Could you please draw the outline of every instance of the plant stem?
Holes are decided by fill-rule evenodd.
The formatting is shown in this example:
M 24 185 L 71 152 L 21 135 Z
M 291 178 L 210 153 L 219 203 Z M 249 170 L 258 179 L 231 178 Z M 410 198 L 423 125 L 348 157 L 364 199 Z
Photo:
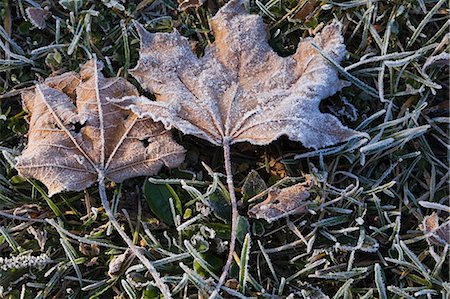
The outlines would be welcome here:
M 165 285 L 156 269 L 148 259 L 143 255 L 139 249 L 122 229 L 116 219 L 110 207 L 107 197 L 105 188 L 104 179 L 99 176 L 99 192 L 102 204 L 110 221 L 116 230 L 128 246 L 132 251 L 135 256 L 141 261 L 148 270 L 154 279 L 157 286 L 160 290 L 166 299 L 171 299 L 172 297 L 168 288 L 167 285 Z
M 215 289 L 213 293 L 208 297 L 211 299 L 215 298 L 220 290 L 221 287 L 224 283 L 232 263 L 233 258 L 233 254 L 235 250 L 238 217 L 237 202 L 234 187 L 232 171 L 231 164 L 230 149 L 230 145 L 228 140 L 223 141 L 224 160 L 228 189 L 229 189 L 232 211 L 232 216 L 231 237 L 228 256 L 227 260 Z

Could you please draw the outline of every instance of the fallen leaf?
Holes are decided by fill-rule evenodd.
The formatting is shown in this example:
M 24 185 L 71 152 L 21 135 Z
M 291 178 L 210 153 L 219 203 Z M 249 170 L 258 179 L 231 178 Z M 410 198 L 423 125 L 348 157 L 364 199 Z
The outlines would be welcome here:
M 25 11 L 28 19 L 33 25 L 40 29 L 44 29 L 46 26 L 46 21 L 51 15 L 51 14 L 48 10 L 38 7 L 27 7 Z
M 131 177 L 154 174 L 165 164 L 168 168 L 177 166 L 184 160 L 184 149 L 173 141 L 170 132 L 166 131 L 162 125 L 147 118 L 139 119 L 131 112 L 106 101 L 108 97 L 119 97 L 125 95 L 138 95 L 135 87 L 122 78 L 104 78 L 100 71 L 102 67 L 96 60 L 92 60 L 83 66 L 79 74 L 71 72 L 46 79 L 44 83 L 37 86 L 33 89 L 22 94 L 24 109 L 28 112 L 29 130 L 27 147 L 19 158 L 16 167 L 21 175 L 38 179 L 46 185 L 50 195 L 66 190 L 79 191 L 85 189 L 104 176 L 117 183 Z
M 37 229 L 32 226 L 31 226 L 27 228 L 27 232 L 32 235 L 37 242 L 39 246 L 41 251 L 44 252 L 47 239 L 47 231 L 45 230 Z
M 32 218 L 37 218 L 44 213 L 42 209 L 39 205 L 35 204 L 25 204 L 19 207 L 18 207 L 13 210 L 13 215 L 18 216 Z
M 80 253 L 81 253 L 86 256 L 97 256 L 99 255 L 101 251 L 99 246 L 95 244 L 89 244 L 79 243 L 78 250 L 79 248 Z
M 321 55 L 313 46 L 313 42 L 339 63 L 345 56 L 346 52 L 341 33 L 341 26 L 337 21 L 327 26 L 313 38 L 307 38 L 300 42 L 296 53 L 288 57 L 280 57 L 269 46 L 265 26 L 260 16 L 248 14 L 241 0 L 232 0 L 220 10 L 209 22 L 216 37 L 215 43 L 206 48 L 204 57 L 198 58 L 191 50 L 188 40 L 175 31 L 171 33 L 149 33 L 141 25 L 136 24 L 141 40 L 140 58 L 136 67 L 129 71 L 143 87 L 156 95 L 156 102 L 143 97 L 126 97 L 113 101 L 122 107 L 132 109 L 137 115 L 150 117 L 157 121 L 162 121 L 168 128 L 173 126 L 186 134 L 190 134 L 207 140 L 216 145 L 222 145 L 226 142 L 232 144 L 245 141 L 260 145 L 268 144 L 282 135 L 286 135 L 292 140 L 301 142 L 305 147 L 316 148 L 332 145 L 362 134 L 346 127 L 334 116 L 320 112 L 319 105 L 321 99 L 331 96 L 347 84 L 339 79 L 337 71 Z
M 234 290 L 238 291 L 239 289 L 239 281 L 236 279 L 232 278 L 232 279 L 227 280 L 225 284 L 225 287 L 227 287 Z
M 267 164 L 266 168 L 268 168 L 268 170 L 272 175 L 277 177 L 284 178 L 286 175 L 286 168 L 284 163 L 280 162 L 280 159 L 273 157 L 269 157 L 268 156 L 269 160 L 266 164 Z
M 439 218 L 436 212 L 431 214 L 432 215 L 425 216 L 422 223 L 421 228 L 427 239 L 431 243 L 437 245 L 450 245 L 450 220 L 447 221 L 439 226 Z
M 115 256 L 109 264 L 108 271 L 108 275 L 112 278 L 119 275 L 123 267 L 126 262 L 130 262 L 131 261 L 129 260 L 134 258 L 133 252 L 129 249 L 128 248 L 125 252 L 119 255 Z
M 299 183 L 286 188 L 270 190 L 267 199 L 251 208 L 248 212 L 249 217 L 259 219 L 263 219 L 270 223 L 284 217 L 304 212 L 309 204 L 307 200 L 310 196 L 308 189 L 309 183 Z
M 297 4 L 301 7 L 300 8 L 296 14 L 292 17 L 295 20 L 302 21 L 300 22 L 305 22 L 305 20 L 310 19 L 317 10 L 320 9 L 320 5 L 318 5 L 317 0 L 310 0 L 312 1 L 307 1 Z

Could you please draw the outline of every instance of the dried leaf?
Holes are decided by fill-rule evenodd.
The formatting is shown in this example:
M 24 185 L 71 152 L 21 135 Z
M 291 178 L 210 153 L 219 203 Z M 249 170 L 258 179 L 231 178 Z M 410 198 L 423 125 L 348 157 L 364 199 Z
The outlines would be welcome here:
M 320 10 L 320 5 L 318 5 L 317 0 L 312 0 L 310 1 L 306 1 L 301 4 L 301 8 L 300 9 L 293 17 L 294 20 L 298 20 L 302 22 L 305 22 L 305 20 L 310 19 L 314 12 L 316 12 L 319 8 Z
M 311 194 L 308 191 L 308 184 L 303 183 L 299 183 L 286 188 L 270 190 L 267 199 L 251 208 L 248 213 L 249 217 L 260 219 L 263 219 L 270 223 L 281 218 L 291 215 L 301 213 L 305 211 L 309 202 L 307 200 Z
M 24 217 L 32 219 L 41 218 L 45 213 L 41 207 L 39 205 L 35 204 L 26 204 L 21 206 L 14 209 L 13 211 L 13 215 L 18 216 Z
M 109 262 L 108 275 L 112 278 L 119 275 L 122 269 L 125 262 L 130 260 L 134 258 L 133 252 L 129 249 L 128 248 L 125 252 L 119 255 L 114 257 L 110 263 Z
M 44 29 L 46 26 L 46 20 L 52 15 L 49 11 L 39 7 L 27 7 L 25 11 L 28 19 L 33 25 L 40 29 Z
M 450 245 L 450 220 L 446 222 L 439 226 L 439 218 L 437 214 L 433 212 L 432 214 L 424 217 L 421 227 L 422 230 L 426 236 L 428 241 L 433 244 L 438 245 Z
M 152 101 L 144 97 L 127 97 L 113 101 L 122 107 L 131 109 L 140 116 L 145 116 L 164 123 L 167 128 L 175 127 L 185 133 L 205 139 L 216 145 L 231 144 L 245 141 L 260 145 L 268 144 L 282 135 L 286 135 L 292 140 L 302 142 L 305 147 L 318 148 L 341 142 L 362 134 L 343 126 L 336 117 L 320 112 L 319 107 L 320 100 L 334 94 L 347 84 L 339 80 L 337 72 L 312 45 L 314 43 L 339 63 L 344 57 L 346 52 L 341 33 L 341 26 L 337 21 L 327 26 L 313 38 L 308 38 L 301 41 L 295 54 L 289 57 L 280 57 L 269 46 L 265 26 L 260 16 L 248 14 L 241 0 L 232 0 L 222 8 L 209 22 L 216 37 L 215 43 L 206 48 L 204 57 L 198 58 L 191 50 L 188 40 L 175 31 L 171 33 L 149 33 L 140 25 L 136 24 L 141 38 L 140 58 L 136 67 L 130 72 L 144 88 L 156 94 L 157 101 Z
M 47 186 L 50 195 L 66 190 L 80 191 L 88 187 L 99 179 L 105 177 L 117 183 L 131 177 L 154 174 L 165 164 L 169 167 L 175 167 L 184 160 L 184 149 L 173 141 L 170 132 L 164 130 L 163 126 L 149 119 L 139 119 L 130 111 L 121 109 L 107 101 L 108 97 L 114 98 L 126 95 L 138 95 L 135 87 L 122 78 L 104 78 L 100 72 L 102 67 L 96 60 L 91 60 L 82 67 L 80 74 L 69 72 L 56 77 L 50 77 L 42 84 L 38 85 L 33 89 L 22 94 L 24 108 L 29 114 L 28 119 L 30 126 L 28 137 L 28 145 L 19 158 L 16 167 L 21 175 L 38 179 Z
M 42 252 L 45 250 L 45 246 L 47 239 L 47 231 L 45 230 L 37 229 L 32 226 L 31 226 L 27 228 L 27 232 L 32 235 L 37 242 Z

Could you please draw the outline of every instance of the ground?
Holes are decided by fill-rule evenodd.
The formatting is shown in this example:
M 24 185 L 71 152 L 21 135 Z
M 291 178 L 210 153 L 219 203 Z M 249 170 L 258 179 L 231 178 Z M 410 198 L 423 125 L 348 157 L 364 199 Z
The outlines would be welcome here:
M 448 1 L 291 1 L 285 0 L 255 1 L 245 1 L 252 13 L 261 15 L 268 25 L 271 45 L 281 56 L 292 55 L 300 38 L 312 35 L 334 19 L 341 20 L 348 54 L 339 71 L 341 76 L 353 84 L 322 103 L 322 111 L 334 114 L 345 124 L 370 135 L 370 143 L 349 142 L 330 148 L 312 151 L 284 138 L 264 147 L 243 144 L 232 147 L 234 181 L 239 199 L 240 216 L 236 256 L 223 297 L 304 298 L 450 298 L 448 249 L 449 151 L 448 60 L 449 38 Z M 94 54 L 104 63 L 106 77 L 121 76 L 140 87 L 128 73 L 138 59 L 139 40 L 132 21 L 137 21 L 153 32 L 170 32 L 175 29 L 188 38 L 198 56 L 214 39 L 207 22 L 225 2 L 208 0 L 203 5 L 180 11 L 178 2 L 167 0 L 120 1 L 54 0 L 49 1 L 3 0 L 0 4 L 0 167 L 0 298 L 158 298 L 158 290 L 153 286 L 151 277 L 128 254 L 121 265 L 116 257 L 125 252 L 125 244 L 109 225 L 95 185 L 84 192 L 70 192 L 48 197 L 45 188 L 40 182 L 19 176 L 14 168 L 14 160 L 25 146 L 28 126 L 21 106 L 20 92 L 50 76 L 71 70 L 75 71 Z M 204 298 L 225 262 L 230 229 L 227 189 L 222 175 L 211 176 L 203 162 L 216 173 L 224 173 L 221 149 L 199 139 L 174 132 L 175 139 L 187 149 L 187 157 L 180 169 L 164 170 L 150 182 L 144 177 L 127 180 L 123 184 L 107 183 L 108 196 L 118 203 L 116 216 L 125 230 L 153 261 L 170 288 L 174 298 Z M 311 180 L 309 207 L 303 212 L 271 223 L 247 217 L 248 208 L 263 198 L 252 198 L 269 186 L 282 187 Z M 198 220 L 181 232 L 175 227 L 169 197 L 176 202 L 175 213 L 180 215 L 179 222 Z M 197 194 L 213 193 L 202 202 Z M 433 221 L 446 224 L 433 231 Z M 182 180 L 192 188 L 182 187 Z M 244 250 L 248 241 L 251 250 Z

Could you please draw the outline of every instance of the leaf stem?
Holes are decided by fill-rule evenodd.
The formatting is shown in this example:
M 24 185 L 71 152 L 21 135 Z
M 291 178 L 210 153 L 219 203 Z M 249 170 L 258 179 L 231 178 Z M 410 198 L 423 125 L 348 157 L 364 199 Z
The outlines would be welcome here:
M 237 229 L 238 213 L 237 206 L 237 202 L 234 187 L 233 178 L 231 165 L 230 144 L 228 140 L 223 140 L 224 161 L 227 180 L 227 183 L 230 195 L 232 214 L 231 238 L 229 247 L 229 251 L 226 263 L 220 276 L 217 284 L 214 291 L 209 297 L 209 299 L 212 299 L 216 297 L 221 287 L 224 283 L 232 263 L 233 258 L 233 254 L 235 250 Z
M 101 200 L 102 204 L 109 219 L 112 224 L 116 230 L 125 242 L 132 251 L 135 256 L 139 259 L 148 270 L 154 279 L 157 286 L 160 290 L 166 299 L 171 299 L 172 297 L 168 288 L 164 283 L 161 278 L 159 274 L 155 268 L 149 260 L 144 255 L 139 249 L 122 229 L 116 219 L 110 207 L 107 197 L 105 187 L 104 179 L 100 175 L 98 184 L 99 188 L 99 193 Z

